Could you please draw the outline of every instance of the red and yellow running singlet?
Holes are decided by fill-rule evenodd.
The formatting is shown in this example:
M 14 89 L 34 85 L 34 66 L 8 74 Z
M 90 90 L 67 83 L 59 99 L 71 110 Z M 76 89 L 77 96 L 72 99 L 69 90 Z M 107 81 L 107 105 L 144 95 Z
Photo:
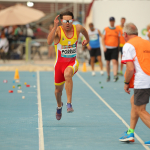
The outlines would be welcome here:
M 54 74 L 55 85 L 61 85 L 65 82 L 64 73 L 64 72 L 67 67 L 71 67 L 73 70 L 73 74 L 75 74 L 77 72 L 79 64 L 76 58 L 77 56 L 77 45 L 78 39 L 77 34 L 76 27 L 77 26 L 73 25 L 73 36 L 70 38 L 69 38 L 66 36 L 64 31 L 62 27 L 60 26 L 59 25 L 60 31 L 60 41 L 56 44 L 55 45 L 56 57 L 55 66 L 54 64 L 55 76 Z

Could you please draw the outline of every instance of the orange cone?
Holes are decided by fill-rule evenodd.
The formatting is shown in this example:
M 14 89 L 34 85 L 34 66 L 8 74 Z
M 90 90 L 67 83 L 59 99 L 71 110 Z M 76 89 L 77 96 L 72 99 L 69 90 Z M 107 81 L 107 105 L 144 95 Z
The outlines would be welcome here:
M 20 79 L 19 74 L 18 68 L 17 70 L 16 68 L 14 79 Z
M 84 61 L 82 71 L 85 72 L 87 71 L 86 64 Z

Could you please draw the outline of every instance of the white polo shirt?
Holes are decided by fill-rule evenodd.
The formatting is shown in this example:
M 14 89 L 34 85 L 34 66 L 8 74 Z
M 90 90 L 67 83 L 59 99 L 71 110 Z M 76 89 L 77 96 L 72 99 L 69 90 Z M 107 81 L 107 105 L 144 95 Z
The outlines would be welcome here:
M 133 47 L 134 46 L 128 43 L 126 43 L 123 47 L 123 53 L 122 60 L 121 62 L 126 64 L 126 62 L 132 61 L 134 63 L 135 71 L 135 78 L 134 85 L 134 89 L 145 89 L 150 88 L 150 76 L 144 73 L 141 67 L 140 66 L 140 65 L 137 58 L 135 48 Z M 135 59 L 135 61 L 132 60 Z

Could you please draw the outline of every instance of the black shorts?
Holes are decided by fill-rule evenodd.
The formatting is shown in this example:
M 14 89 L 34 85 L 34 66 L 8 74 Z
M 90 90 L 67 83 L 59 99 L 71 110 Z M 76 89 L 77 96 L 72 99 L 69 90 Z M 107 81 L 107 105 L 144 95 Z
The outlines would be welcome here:
M 98 48 L 93 48 L 88 52 L 90 52 L 90 56 L 93 57 L 101 56 L 101 51 L 100 47 Z
M 105 60 L 111 61 L 109 60 L 113 59 L 118 60 L 118 47 L 116 48 L 111 49 L 107 48 L 107 51 L 103 54 L 105 54 Z
M 146 89 L 134 89 L 134 104 L 138 106 L 143 105 L 149 103 L 150 92 L 150 88 Z
M 121 47 L 120 46 L 119 51 L 121 54 L 122 56 L 123 54 L 123 47 Z

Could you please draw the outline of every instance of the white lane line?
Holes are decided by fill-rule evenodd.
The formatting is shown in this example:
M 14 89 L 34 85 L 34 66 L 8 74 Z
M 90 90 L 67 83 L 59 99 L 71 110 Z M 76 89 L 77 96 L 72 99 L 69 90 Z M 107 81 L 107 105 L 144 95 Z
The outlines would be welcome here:
M 37 90 L 38 96 L 37 94 L 38 104 L 38 123 L 39 137 L 39 150 L 44 150 L 44 142 L 43 127 L 42 114 L 41 99 L 40 84 L 40 75 L 39 77 L 40 74 L 38 70 L 37 72 Z
M 88 87 L 89 87 L 94 94 L 109 108 L 123 123 L 128 129 L 129 127 L 129 126 L 123 118 L 109 105 L 96 91 L 85 81 L 79 73 L 77 73 L 77 75 L 87 86 Z M 137 139 L 143 146 L 146 150 L 150 150 L 150 148 L 144 144 L 143 140 L 135 133 L 134 132 L 136 139 L 137 137 Z

